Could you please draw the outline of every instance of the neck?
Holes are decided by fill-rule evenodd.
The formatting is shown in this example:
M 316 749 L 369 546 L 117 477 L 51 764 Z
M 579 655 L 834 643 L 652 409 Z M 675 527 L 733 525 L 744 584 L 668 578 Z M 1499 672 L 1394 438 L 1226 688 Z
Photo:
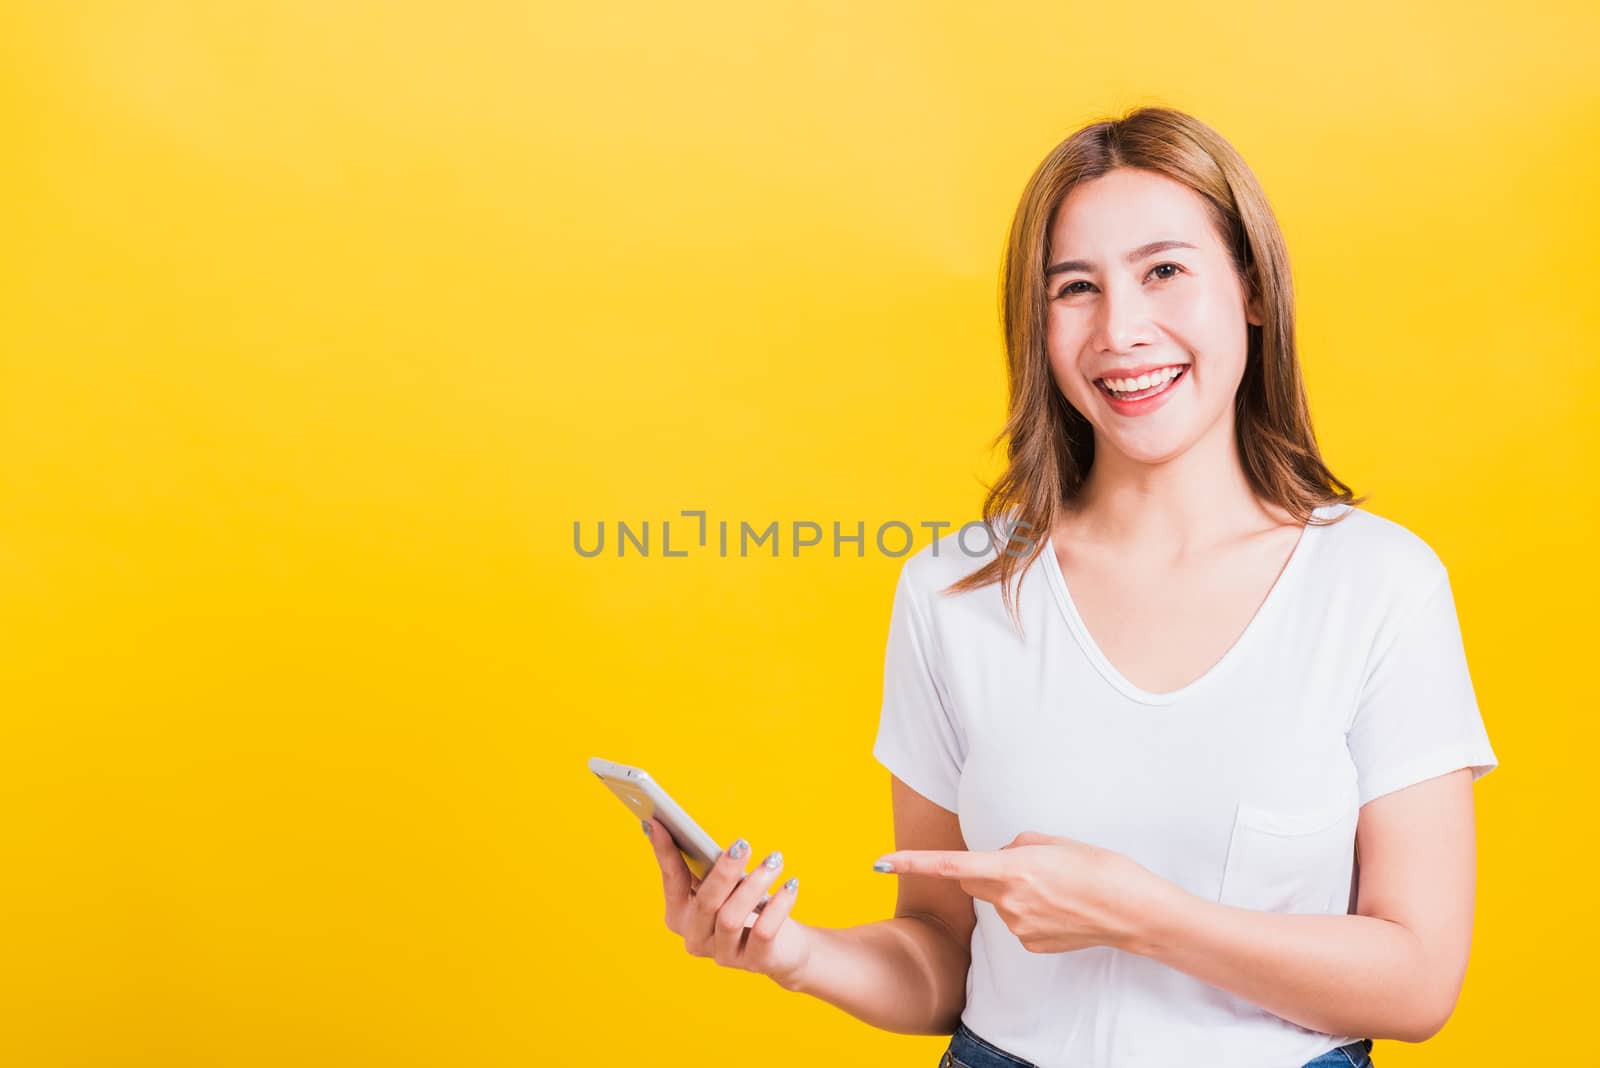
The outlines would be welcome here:
M 1114 449 L 1097 447 L 1095 459 L 1079 497 L 1067 508 L 1082 537 L 1123 547 L 1148 547 L 1166 556 L 1179 556 L 1237 537 L 1241 530 L 1259 528 L 1265 522 L 1280 522 L 1287 518 L 1258 498 L 1246 478 L 1235 443 L 1232 410 L 1183 453 L 1156 464 L 1130 458 Z

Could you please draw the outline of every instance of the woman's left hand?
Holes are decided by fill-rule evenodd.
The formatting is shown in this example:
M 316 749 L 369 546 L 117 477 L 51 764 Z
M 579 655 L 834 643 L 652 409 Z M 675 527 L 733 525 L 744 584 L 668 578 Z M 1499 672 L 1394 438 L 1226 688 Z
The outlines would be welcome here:
M 1102 944 L 1138 952 L 1151 918 L 1159 913 L 1164 896 L 1176 887 L 1123 854 L 1064 837 L 1025 831 L 997 851 L 896 851 L 878 858 L 891 864 L 893 873 L 956 879 L 970 896 L 989 902 L 1026 949 L 1038 953 L 1064 952 Z

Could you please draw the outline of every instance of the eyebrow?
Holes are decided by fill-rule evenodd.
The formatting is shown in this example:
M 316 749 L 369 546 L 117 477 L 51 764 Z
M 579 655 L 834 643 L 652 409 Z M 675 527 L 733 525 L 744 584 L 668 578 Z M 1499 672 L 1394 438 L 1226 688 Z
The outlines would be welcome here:
M 1123 259 L 1130 264 L 1150 255 L 1173 248 L 1197 249 L 1198 247 L 1182 241 L 1168 239 L 1151 242 L 1136 248 L 1127 253 Z M 1073 271 L 1089 272 L 1093 270 L 1093 263 L 1085 260 L 1066 260 L 1047 267 L 1044 272 L 1045 277 L 1059 273 Z

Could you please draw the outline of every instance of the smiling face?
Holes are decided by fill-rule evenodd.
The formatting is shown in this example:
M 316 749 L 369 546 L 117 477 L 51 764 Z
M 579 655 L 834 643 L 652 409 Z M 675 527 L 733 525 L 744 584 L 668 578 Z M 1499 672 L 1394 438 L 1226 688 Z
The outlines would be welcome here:
M 1047 301 L 1047 347 L 1053 378 L 1068 401 L 1093 425 L 1097 460 L 1109 450 L 1136 463 L 1155 464 L 1180 456 L 1208 434 L 1232 434 L 1233 405 L 1246 363 L 1248 324 L 1262 321 L 1245 303 L 1245 290 L 1210 220 L 1205 201 L 1185 185 L 1154 172 L 1121 167 L 1075 187 L 1058 208 L 1048 236 Z

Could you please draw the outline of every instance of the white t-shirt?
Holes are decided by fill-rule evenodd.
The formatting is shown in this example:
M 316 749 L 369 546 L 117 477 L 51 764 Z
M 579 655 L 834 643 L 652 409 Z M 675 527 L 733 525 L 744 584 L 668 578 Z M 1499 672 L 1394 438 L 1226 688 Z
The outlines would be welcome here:
M 1199 897 L 1253 910 L 1345 915 L 1355 902 L 1354 838 L 1359 806 L 1378 796 L 1466 766 L 1476 780 L 1497 765 L 1471 684 L 1446 567 L 1424 541 L 1396 522 L 1342 504 L 1317 508 L 1319 517 L 1351 513 L 1333 526 L 1308 526 L 1252 621 L 1228 652 L 1201 677 L 1176 691 L 1152 694 L 1128 682 L 1102 654 L 1077 613 L 1050 541 L 1019 584 L 1022 639 L 1005 613 L 998 584 L 953 596 L 938 592 L 999 551 L 982 524 L 941 537 L 904 561 L 894 597 L 886 654 L 883 706 L 872 755 L 915 791 L 957 815 L 968 849 L 997 850 L 1025 830 L 1064 836 L 1120 852 Z M 1361 1037 L 1311 1031 L 1153 959 L 1105 946 L 1042 955 L 1025 949 L 989 903 L 977 899 L 963 1021 L 984 1039 L 1043 1068 L 1166 1068 L 1194 1057 L 1229 1068 L 1290 1068 Z

